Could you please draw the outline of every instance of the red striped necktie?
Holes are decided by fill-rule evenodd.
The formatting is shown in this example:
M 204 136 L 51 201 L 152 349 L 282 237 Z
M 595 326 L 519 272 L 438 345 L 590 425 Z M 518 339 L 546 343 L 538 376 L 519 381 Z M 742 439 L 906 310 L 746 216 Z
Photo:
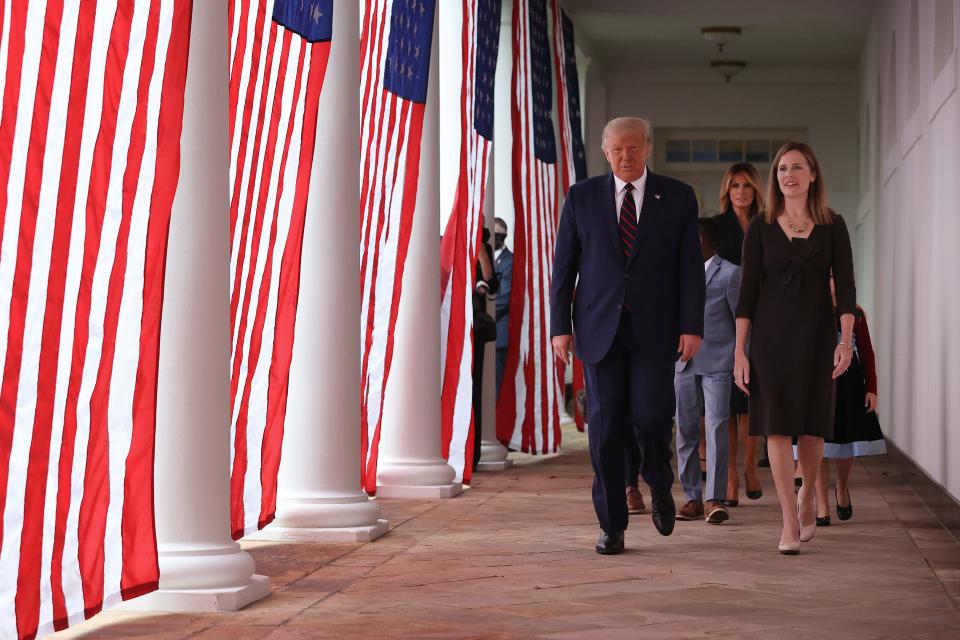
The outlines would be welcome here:
M 629 258 L 631 254 L 637 232 L 637 217 L 636 204 L 633 196 L 634 186 L 630 183 L 626 183 L 624 190 L 624 198 L 620 209 L 619 220 L 620 237 L 625 258 Z

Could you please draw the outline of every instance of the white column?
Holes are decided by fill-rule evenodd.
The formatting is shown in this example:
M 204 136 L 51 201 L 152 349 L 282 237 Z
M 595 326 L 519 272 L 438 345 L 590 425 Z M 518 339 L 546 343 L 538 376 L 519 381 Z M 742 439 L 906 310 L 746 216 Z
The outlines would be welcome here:
M 513 53 L 512 24 L 512 0 L 503 0 L 501 15 L 498 52 L 495 75 L 494 94 L 494 144 L 492 152 L 492 171 L 496 187 L 491 196 L 497 216 L 504 220 L 508 228 L 506 247 L 514 250 L 513 237 L 515 229 L 515 212 L 512 181 L 512 145 L 513 141 L 512 120 L 513 85 L 512 76 Z
M 379 519 L 380 508 L 360 487 L 360 325 L 359 120 L 359 12 L 339 3 L 334 10 L 331 49 L 319 106 L 316 146 L 320 151 L 314 161 L 305 223 L 300 285 L 279 482 L 276 519 L 270 526 L 248 538 L 274 540 L 322 540 L 369 541 L 386 533 L 388 521 Z
M 393 362 L 385 393 L 378 468 L 377 493 L 382 497 L 421 498 L 450 498 L 462 492 L 461 483 L 454 482 L 455 472 L 441 456 L 440 400 L 441 384 L 440 378 L 439 169 L 438 57 L 441 53 L 437 47 L 439 18 L 435 17 L 428 89 L 425 111 L 417 197 L 404 273 L 404 282 L 394 334 Z
M 155 516 L 159 550 L 160 590 L 127 603 L 128 607 L 143 610 L 198 611 L 236 610 L 270 594 L 268 578 L 254 574 L 254 559 L 231 540 L 229 515 L 230 439 L 229 237 L 227 96 L 228 60 L 226 2 L 194 2 L 181 145 L 181 166 L 170 226 L 160 337 L 157 399 Z
M 485 344 L 484 367 L 482 375 L 482 405 L 480 430 L 481 444 L 481 456 L 475 471 L 503 470 L 512 467 L 512 461 L 507 459 L 508 451 L 496 438 L 496 341 Z M 489 171 L 484 206 L 484 217 L 485 225 L 490 231 L 491 238 L 493 237 L 495 212 L 494 207 L 494 195 L 495 183 L 493 172 Z M 487 299 L 487 311 L 493 318 L 496 313 L 495 300 Z M 489 161 L 493 163 L 493 153 Z

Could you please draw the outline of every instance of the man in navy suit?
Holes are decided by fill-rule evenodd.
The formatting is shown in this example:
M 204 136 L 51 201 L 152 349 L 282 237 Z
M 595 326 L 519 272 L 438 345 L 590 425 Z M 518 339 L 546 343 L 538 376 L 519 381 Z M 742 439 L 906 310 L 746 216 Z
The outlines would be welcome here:
M 506 222 L 497 216 L 494 223 L 494 268 L 499 280 L 499 289 L 495 300 L 497 334 L 496 345 L 496 393 L 498 398 L 503 376 L 509 341 L 509 307 L 512 285 L 513 254 L 506 246 L 505 242 L 508 230 Z
M 613 173 L 581 181 L 569 189 L 559 223 L 551 289 L 551 332 L 554 355 L 566 363 L 573 348 L 584 363 L 588 402 L 589 445 L 594 472 L 593 503 L 603 532 L 595 546 L 598 554 L 622 553 L 628 518 L 625 491 L 624 448 L 627 437 L 635 436 L 641 453 L 640 474 L 651 489 L 653 523 L 662 535 L 672 534 L 677 511 L 670 491 L 674 480 L 670 464 L 673 417 L 675 409 L 674 366 L 678 357 L 685 363 L 697 353 L 703 334 L 705 282 L 698 230 L 698 208 L 694 191 L 685 183 L 649 172 L 645 166 L 653 145 L 649 121 L 637 118 L 617 118 L 606 124 L 601 145 Z

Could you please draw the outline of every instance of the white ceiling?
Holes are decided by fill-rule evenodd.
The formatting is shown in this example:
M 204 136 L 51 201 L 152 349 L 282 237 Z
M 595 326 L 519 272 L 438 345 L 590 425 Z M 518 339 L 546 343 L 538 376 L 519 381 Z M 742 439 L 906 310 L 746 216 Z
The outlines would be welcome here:
M 576 24 L 578 42 L 585 40 L 583 48 L 605 69 L 616 72 L 634 69 L 705 67 L 709 60 L 723 58 L 745 60 L 751 68 L 852 68 L 856 67 L 876 5 L 875 0 L 665 0 L 560 0 L 562 4 Z M 704 26 L 741 26 L 743 34 L 719 55 L 716 47 L 703 39 L 699 29 Z

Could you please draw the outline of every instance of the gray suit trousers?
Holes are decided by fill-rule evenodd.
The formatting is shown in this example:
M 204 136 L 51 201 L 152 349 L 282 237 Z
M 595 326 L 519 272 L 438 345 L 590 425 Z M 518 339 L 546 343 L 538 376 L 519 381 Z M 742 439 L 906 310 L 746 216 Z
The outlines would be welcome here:
M 710 375 L 698 375 L 693 372 L 693 366 L 688 366 L 682 371 L 676 372 L 675 377 L 677 433 L 676 438 L 678 469 L 681 485 L 688 500 L 725 500 L 728 468 L 728 428 L 729 406 L 732 377 L 730 373 Z M 706 470 L 706 487 L 702 486 L 698 450 L 700 439 L 700 416 L 704 415 L 707 459 Z

